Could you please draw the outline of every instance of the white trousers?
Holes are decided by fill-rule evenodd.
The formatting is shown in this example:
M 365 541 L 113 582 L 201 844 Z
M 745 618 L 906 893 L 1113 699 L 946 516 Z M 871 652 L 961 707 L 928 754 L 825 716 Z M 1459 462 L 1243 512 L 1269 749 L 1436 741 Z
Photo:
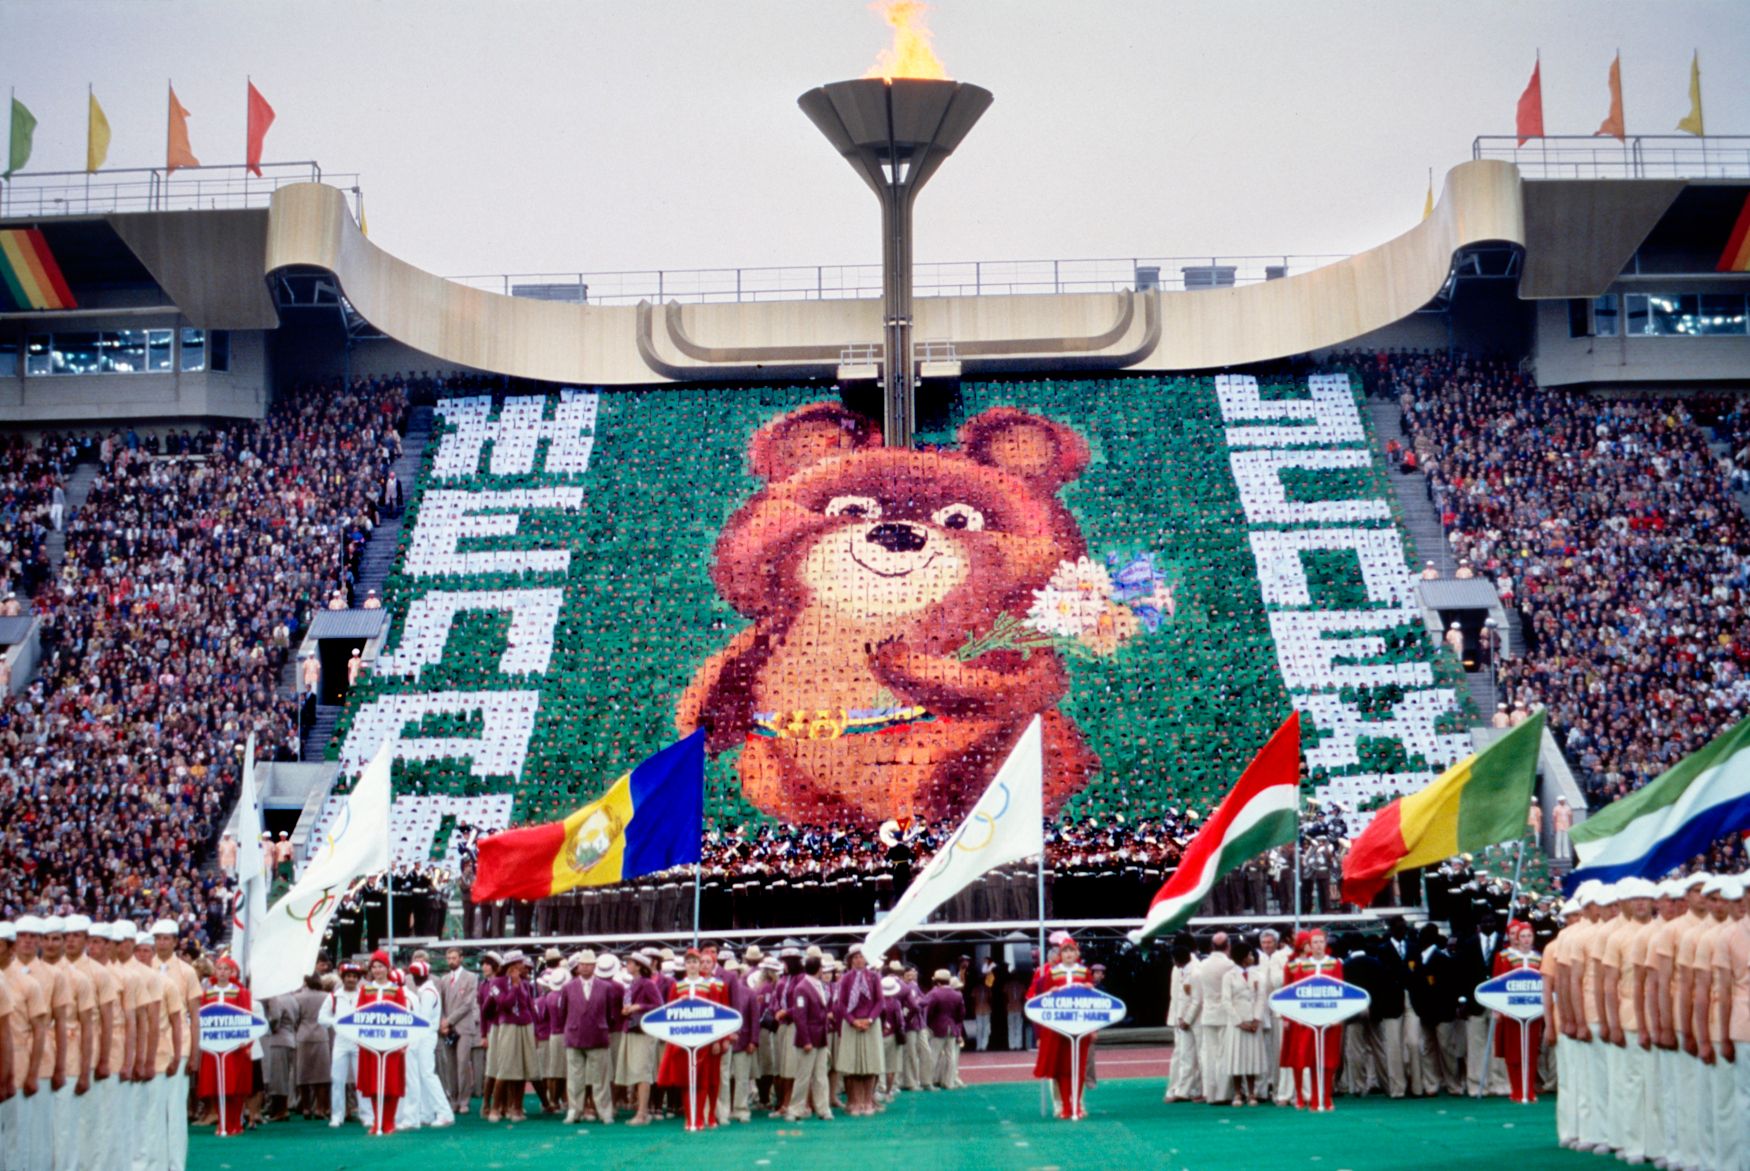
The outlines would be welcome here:
M 1643 1055 L 1645 1084 L 1643 1091 L 1643 1106 L 1641 1136 L 1645 1156 L 1649 1162 L 1667 1158 L 1667 1139 L 1663 1116 L 1664 1100 L 1663 1079 L 1669 1075 L 1670 1065 L 1668 1053 L 1655 1045 Z
M 18 1106 L 21 1096 L 16 1093 L 11 1099 L 0 1103 L 0 1171 L 15 1171 L 18 1157 L 18 1133 L 19 1129 Z
M 82 1137 L 80 1167 L 85 1171 L 110 1171 L 125 1164 L 117 1141 L 120 1124 L 118 1083 L 113 1075 L 109 1078 L 93 1081 L 86 1095 L 81 1100 L 81 1121 L 88 1123 Z
M 737 1116 L 749 1114 L 754 1074 L 754 1053 L 742 1050 L 724 1052 L 720 1068 L 720 1083 L 717 1116 L 719 1123 L 725 1123 Z
M 1580 1094 L 1578 1125 L 1578 1139 L 1583 1147 L 1605 1149 L 1609 1147 L 1609 1085 L 1607 1043 L 1594 1034 L 1592 1041 L 1575 1044 L 1574 1051 L 1579 1056 Z
M 139 1112 L 139 1125 L 132 1165 L 135 1171 L 163 1171 L 167 1167 L 169 1137 L 165 1104 L 169 1098 L 171 1078 L 159 1073 L 142 1085 L 143 1094 Z
M 343 1047 L 336 1045 L 331 1052 L 331 1121 L 338 1120 L 344 1122 L 346 1113 L 346 1096 L 348 1084 L 357 1082 L 358 1052 L 357 1047 Z M 368 1129 L 373 1123 L 374 1115 L 374 1105 L 366 1095 L 358 1095 L 358 1110 L 360 1119 Z
M 1661 1113 L 1666 1142 L 1665 1156 L 1669 1162 L 1682 1167 L 1695 1166 L 1698 1157 L 1693 1124 L 1689 1122 L 1692 1113 L 1689 1105 L 1695 1093 L 1694 1072 L 1700 1063 L 1683 1050 L 1685 1036 L 1680 1031 L 1677 1035 L 1678 1048 L 1666 1054 L 1667 1066 L 1661 1085 Z
M 79 1171 L 80 1141 L 76 1104 L 83 1100 L 75 1095 L 75 1078 L 70 1074 L 60 1091 L 51 1091 L 50 1108 L 51 1141 L 53 1148 L 52 1168 L 56 1171 Z
M 1180 1028 L 1175 1026 L 1173 1032 L 1173 1051 L 1167 1097 L 1171 1100 L 1196 1100 L 1202 1097 L 1201 1073 L 1199 1063 L 1199 1045 L 1196 1027 Z
M 188 1104 L 191 1080 L 184 1063 L 178 1065 L 178 1072 L 167 1079 L 167 1099 L 165 1104 L 166 1148 L 166 1165 L 169 1171 L 185 1171 L 187 1162 L 188 1140 Z
M 1736 1045 L 1735 1060 L 1733 1070 L 1733 1092 L 1729 1107 L 1729 1112 L 1725 1117 L 1739 1120 L 1750 1119 L 1750 1042 L 1741 1042 Z M 1750 1143 L 1740 1143 L 1737 1148 L 1738 1171 L 1750 1171 Z
M 1202 1096 L 1205 1102 L 1213 1103 L 1230 1101 L 1233 1090 L 1225 1050 L 1226 1025 L 1199 1025 L 1197 1029 L 1198 1037 L 1198 1060 L 1201 1073 Z
M 1645 1120 L 1646 1078 L 1645 1055 L 1638 1046 L 1638 1032 L 1625 1031 L 1625 1044 L 1622 1048 L 1612 1045 L 1607 1048 L 1611 1103 L 1608 1125 L 1609 1144 L 1629 1161 L 1638 1162 L 1645 1159 L 1644 1124 Z
M 1736 1096 L 1736 1077 L 1738 1069 L 1742 1067 L 1743 1055 L 1740 1051 L 1733 1063 L 1727 1063 L 1717 1057 L 1715 1065 L 1709 1068 L 1711 1087 L 1712 1128 L 1714 1139 L 1715 1165 L 1723 1169 L 1732 1169 L 1734 1160 L 1742 1163 L 1746 1136 L 1750 1131 L 1750 1116 L 1732 1114 Z
M 931 1074 L 925 1085 L 933 1085 L 943 1089 L 957 1089 L 963 1086 L 959 1073 L 960 1039 L 953 1035 L 938 1037 L 929 1035 L 929 1045 Z
M 454 1114 L 437 1072 L 435 1045 L 410 1048 L 406 1060 L 406 1095 L 396 1111 L 396 1130 L 452 1123 Z
M 1736 1135 L 1720 1136 L 1716 1134 L 1715 1119 L 1714 1084 L 1718 1074 L 1723 1069 L 1716 1052 L 1715 1062 L 1711 1065 L 1703 1064 L 1698 1058 L 1694 1063 L 1694 1089 L 1688 1109 L 1688 1115 L 1694 1128 L 1697 1164 L 1711 1171 L 1725 1166 L 1722 1148 L 1740 1145 Z
M 1567 1036 L 1558 1033 L 1555 1039 L 1556 1062 L 1564 1075 L 1563 1084 L 1557 1091 L 1555 1115 L 1559 1143 L 1565 1147 L 1577 1141 L 1578 1130 L 1577 1121 L 1580 1086 L 1574 1075 L 1577 1061 L 1573 1051 L 1577 1048 Z

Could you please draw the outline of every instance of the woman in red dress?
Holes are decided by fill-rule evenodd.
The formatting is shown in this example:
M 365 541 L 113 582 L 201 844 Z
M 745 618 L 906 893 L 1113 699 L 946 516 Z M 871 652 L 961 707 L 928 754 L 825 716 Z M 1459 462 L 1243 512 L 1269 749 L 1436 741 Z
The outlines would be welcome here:
M 687 1049 L 671 1044 L 665 1044 L 657 1073 L 657 1085 L 681 1089 L 688 1131 L 717 1126 L 716 1110 L 720 1080 L 720 1055 L 734 1043 L 737 1036 L 733 1034 L 696 1051 L 696 1095 L 688 1101 L 685 1093 L 689 1083 L 689 1058 Z M 720 980 L 703 974 L 703 958 L 699 951 L 689 948 L 684 957 L 685 977 L 677 982 L 670 1002 L 686 998 L 705 999 L 727 1006 L 729 1002 L 727 986 Z
M 370 1099 L 375 1109 L 370 1135 L 393 1134 L 397 1104 L 405 1092 L 405 1050 L 379 1055 L 361 1045 L 358 1057 L 357 1089 L 360 1096 Z M 373 1003 L 390 1003 L 406 1008 L 407 1000 L 403 988 L 392 980 L 392 970 L 387 952 L 380 950 L 372 954 L 365 983 L 360 988 L 358 1008 L 362 1009 Z
M 1086 1117 L 1082 1102 L 1082 1091 L 1085 1087 L 1093 1035 L 1084 1035 L 1075 1041 L 1073 1051 L 1069 1038 L 1046 1027 L 1039 1027 L 1038 1032 L 1038 1050 L 1033 1077 L 1053 1079 L 1060 1109 L 1059 1117 L 1067 1119 Z M 1058 937 L 1058 962 L 1047 969 L 1036 981 L 1039 996 L 1072 985 L 1092 986 L 1091 972 L 1081 964 L 1078 945 L 1066 934 Z M 1072 1051 L 1076 1067 L 1073 1087 L 1071 1073 Z
M 1507 1064 L 1511 1101 L 1527 1103 L 1536 1101 L 1537 1062 L 1543 1038 L 1543 1021 L 1538 1019 L 1523 1023 L 1504 1014 L 1497 1014 L 1494 1047 L 1494 1054 Z M 1497 953 L 1492 976 L 1498 977 L 1520 969 L 1541 970 L 1542 956 L 1535 948 L 1534 931 L 1530 924 L 1522 920 L 1515 920 L 1508 925 L 1509 946 Z
M 200 1060 L 197 1094 L 202 1099 L 212 1098 L 218 1101 L 218 1136 L 233 1136 L 243 1133 L 243 1107 L 253 1091 L 253 1067 L 249 1045 L 244 1045 L 223 1055 L 203 1052 Z M 227 954 L 216 961 L 212 986 L 202 995 L 202 1006 L 222 1003 L 252 1011 L 253 1002 L 249 990 L 237 983 L 239 973 L 237 963 Z M 223 1094 L 219 1093 L 221 1068 L 223 1073 Z
M 1283 1065 L 1291 1071 L 1294 1080 L 1296 1107 L 1325 1111 L 1331 1110 L 1335 1078 L 1343 1055 L 1343 1027 L 1341 1023 L 1321 1028 L 1313 1028 L 1290 1021 L 1286 1023 L 1283 1044 Z M 1316 929 L 1306 933 L 1305 951 L 1289 961 L 1284 972 L 1284 986 L 1319 975 L 1341 980 L 1343 973 L 1341 961 L 1326 954 L 1327 941 L 1324 931 Z M 1323 1069 L 1318 1069 L 1318 1036 L 1323 1033 Z

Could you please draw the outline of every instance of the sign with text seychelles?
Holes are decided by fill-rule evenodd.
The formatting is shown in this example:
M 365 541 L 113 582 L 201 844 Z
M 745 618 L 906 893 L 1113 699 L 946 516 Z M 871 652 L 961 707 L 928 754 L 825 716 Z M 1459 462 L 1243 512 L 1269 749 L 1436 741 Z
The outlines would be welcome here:
M 740 1012 L 712 1001 L 693 998 L 682 998 L 646 1013 L 641 1020 L 642 1031 L 660 1040 L 687 1049 L 697 1049 L 740 1031 L 743 1022 Z
M 1544 977 L 1537 969 L 1526 968 L 1512 971 L 1479 984 L 1475 990 L 1475 1003 L 1487 1009 L 1500 1012 L 1517 1020 L 1528 1021 L 1544 1016 Z
M 334 1025 L 336 1034 L 376 1053 L 396 1052 L 407 1047 L 420 1031 L 431 1027 L 430 1023 L 402 1006 L 389 1002 L 376 1002 L 355 1010 L 339 1018 Z
M 1357 986 L 1326 976 L 1315 976 L 1286 986 L 1269 997 L 1272 1010 L 1286 1019 L 1308 1027 L 1324 1027 L 1339 1024 L 1368 1010 L 1370 1003 L 1369 993 Z
M 198 1021 L 200 1033 L 200 1047 L 203 1052 L 222 1055 L 244 1047 L 268 1031 L 267 1022 L 246 1009 L 233 1004 L 220 1002 L 202 1006 L 198 1011 Z
M 1123 1020 L 1127 1012 L 1125 1004 L 1117 998 L 1092 987 L 1073 985 L 1030 998 L 1024 1006 L 1025 1016 L 1035 1024 L 1069 1037 L 1078 1037 L 1098 1031 Z

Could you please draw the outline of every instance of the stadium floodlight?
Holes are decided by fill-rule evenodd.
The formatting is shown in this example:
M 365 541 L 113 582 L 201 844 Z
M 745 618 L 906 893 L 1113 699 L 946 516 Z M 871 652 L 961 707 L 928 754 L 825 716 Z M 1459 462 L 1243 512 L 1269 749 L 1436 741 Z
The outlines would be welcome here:
M 884 359 L 882 366 L 885 442 L 892 446 L 910 446 L 915 424 L 915 366 L 912 355 L 913 206 L 920 189 L 964 139 L 994 98 L 981 87 L 951 80 L 875 77 L 827 84 L 808 91 L 798 99 L 799 106 L 877 196 L 882 208 Z

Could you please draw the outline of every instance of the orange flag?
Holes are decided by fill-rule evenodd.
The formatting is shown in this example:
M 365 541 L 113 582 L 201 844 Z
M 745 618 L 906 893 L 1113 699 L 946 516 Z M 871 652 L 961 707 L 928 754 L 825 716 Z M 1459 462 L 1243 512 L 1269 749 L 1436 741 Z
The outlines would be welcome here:
M 251 82 L 247 82 L 247 107 L 246 162 L 248 169 L 258 177 L 262 176 L 260 163 L 265 136 L 275 117 L 274 110 Z
M 172 85 L 169 92 L 166 170 L 172 172 L 179 167 L 197 167 L 201 164 L 190 148 L 187 123 L 189 112 L 178 101 Z
M 1626 138 L 1621 82 L 1620 51 L 1613 60 L 1609 73 L 1610 106 L 1608 115 L 1595 133 L 1595 136 L 1612 136 L 1625 142 Z
M 1534 64 L 1534 70 L 1526 87 L 1518 100 L 1516 108 L 1516 121 L 1517 145 L 1522 147 L 1531 138 L 1540 138 L 1544 136 L 1541 88 L 1541 64 L 1540 56 Z

